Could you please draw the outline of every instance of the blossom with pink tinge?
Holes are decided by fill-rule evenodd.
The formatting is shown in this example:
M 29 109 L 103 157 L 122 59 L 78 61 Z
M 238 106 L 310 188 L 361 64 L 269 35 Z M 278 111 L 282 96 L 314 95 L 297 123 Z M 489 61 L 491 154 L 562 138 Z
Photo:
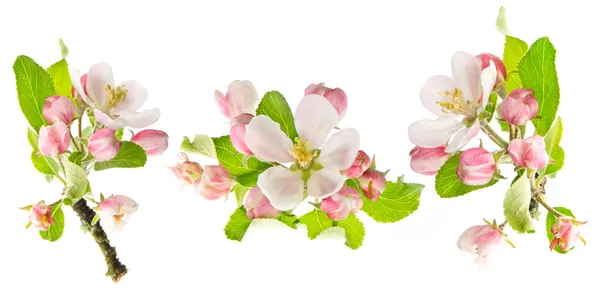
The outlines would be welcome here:
M 360 194 L 357 190 L 347 186 L 343 186 L 338 192 L 326 198 L 322 199 L 320 206 L 321 210 L 326 213 L 328 217 L 332 220 L 337 221 L 341 221 L 347 219 L 348 215 L 357 212 L 361 208 L 363 203 L 362 198 Z
M 41 203 L 32 205 L 29 211 L 30 211 L 29 220 L 32 225 L 38 229 L 44 231 L 48 230 L 51 225 L 55 223 L 55 219 L 52 216 L 52 207 L 48 205 Z
M 220 165 L 209 165 L 204 167 L 202 176 L 200 182 L 196 186 L 196 191 L 205 199 L 211 200 L 215 200 L 226 196 L 229 192 L 231 187 L 232 181 L 232 177 L 226 169 Z
M 51 125 L 57 122 L 62 122 L 68 125 L 72 122 L 75 112 L 75 107 L 73 103 L 67 97 L 61 96 L 50 96 L 44 100 L 44 104 L 42 108 L 42 114 L 47 123 Z
M 163 131 L 150 129 L 146 129 L 135 134 L 131 140 L 134 143 L 142 147 L 148 156 L 156 156 L 160 155 L 166 151 L 168 147 L 168 141 L 169 137 L 168 134 Z
M 215 100 L 221 112 L 228 120 L 232 120 L 238 116 L 245 113 L 251 114 L 254 113 L 259 99 L 256 89 L 250 81 L 235 80 L 229 84 L 226 94 L 224 94 L 220 91 L 215 91 Z
M 281 212 L 272 206 L 269 200 L 263 193 L 258 186 L 254 186 L 248 193 L 244 205 L 247 215 L 250 219 L 263 218 L 278 218 L 281 214 Z
M 121 143 L 115 135 L 116 131 L 108 128 L 104 128 L 94 133 L 89 137 L 88 142 L 88 148 L 91 154 L 96 161 L 107 161 L 112 159 L 116 156 L 120 149 Z
M 578 222 L 572 218 L 564 216 L 566 217 L 559 217 L 556 222 L 551 228 L 551 232 L 554 237 L 550 244 L 550 250 L 552 250 L 558 245 L 562 251 L 567 251 L 571 249 L 575 244 L 577 240 L 581 240 L 585 244 L 585 240 L 580 236 L 580 232 L 578 226 L 588 222 Z
M 533 89 L 521 88 L 512 91 L 507 98 L 505 98 L 499 106 L 498 111 L 501 118 L 508 123 L 517 126 L 522 126 L 537 116 L 538 112 L 538 102 L 534 95 Z
M 199 163 L 195 162 L 189 160 L 188 156 L 185 153 L 181 153 L 183 162 L 175 164 L 175 166 L 169 167 L 175 175 L 182 183 L 183 186 L 194 185 L 198 184 L 202 177 L 203 169 Z
M 246 144 L 245 138 L 246 128 L 254 116 L 251 114 L 245 113 L 233 118 L 230 129 L 230 139 L 235 149 L 242 154 L 251 156 L 253 154 Z
M 496 170 L 496 163 L 493 154 L 482 148 L 478 147 L 474 148 L 471 148 L 461 153 L 459 157 L 459 164 L 456 170 L 458 178 L 465 184 L 471 186 L 485 185 L 490 182 L 494 175 Z
M 450 157 L 452 155 L 445 151 L 446 147 L 445 146 L 441 146 L 433 148 L 425 148 L 417 146 L 411 150 L 409 154 L 411 159 L 410 164 L 412 170 L 419 174 L 424 175 L 432 176 L 437 174 L 439 170 Z
M 365 196 L 373 201 L 376 201 L 384 190 L 386 186 L 386 181 L 385 174 L 381 172 L 376 170 L 369 169 L 364 172 L 362 176 L 358 178 L 358 182 Z
M 38 145 L 41 153 L 46 156 L 51 157 L 55 157 L 65 152 L 69 148 L 70 144 L 70 134 L 68 126 L 62 122 L 57 122 L 50 126 L 44 126 L 40 128 L 39 133 L 39 143 Z
M 342 89 L 338 88 L 332 88 L 326 87 L 324 83 L 318 84 L 310 84 L 305 90 L 305 95 L 315 94 L 320 95 L 324 97 L 332 104 L 336 111 L 338 115 L 338 121 L 341 121 L 344 116 L 345 116 L 348 104 L 347 97 L 346 93 Z
M 462 233 L 457 242 L 457 245 L 460 250 L 478 255 L 475 261 L 476 263 L 485 264 L 490 257 L 496 254 L 502 241 L 504 240 L 505 236 L 498 228 L 486 223 L 485 225 L 477 225 L 469 228 Z
M 343 175 L 349 178 L 357 178 L 361 176 L 371 165 L 372 160 L 363 150 L 359 150 L 357 154 L 355 159 L 350 167 L 343 171 Z
M 132 199 L 128 197 L 121 195 L 113 195 L 103 201 L 97 206 L 96 210 L 100 218 L 102 226 L 109 227 L 117 228 L 121 228 L 127 224 L 127 221 L 131 214 L 132 214 L 138 210 L 138 204 Z
M 496 69 L 496 73 L 497 75 L 495 83 L 494 88 L 495 89 L 502 85 L 505 81 L 507 77 L 507 73 L 505 64 L 503 63 L 502 59 L 495 55 L 490 53 L 482 53 L 476 56 L 476 57 L 481 66 L 481 70 L 483 70 L 491 65 L 492 61 Z
M 545 141 L 541 136 L 536 134 L 525 139 L 515 139 L 510 142 L 508 147 L 508 151 L 513 161 L 517 166 L 526 167 L 532 170 L 537 170 L 546 166 L 549 160 L 549 156 L 545 148 Z

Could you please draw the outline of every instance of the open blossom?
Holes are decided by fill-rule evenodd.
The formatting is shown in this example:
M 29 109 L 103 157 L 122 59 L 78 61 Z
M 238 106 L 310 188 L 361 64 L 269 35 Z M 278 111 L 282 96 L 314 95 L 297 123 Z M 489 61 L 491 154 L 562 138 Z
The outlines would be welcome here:
M 163 131 L 150 129 L 146 129 L 139 132 L 134 135 L 131 141 L 142 147 L 148 156 L 157 156 L 163 154 L 167 150 L 168 146 L 169 135 Z
M 537 170 L 543 168 L 548 164 L 549 156 L 545 149 L 545 141 L 541 136 L 536 134 L 525 139 L 515 139 L 510 142 L 508 147 L 508 151 L 513 161 L 517 166 L 526 167 L 533 170 Z
M 507 98 L 503 100 L 498 109 L 499 114 L 504 121 L 515 126 L 522 126 L 526 124 L 526 122 L 536 117 L 538 113 L 538 102 L 534 95 L 533 89 L 521 88 L 512 91 Z
M 456 171 L 458 177 L 464 184 L 472 186 L 484 185 L 490 182 L 496 170 L 496 163 L 493 154 L 480 147 L 471 148 L 461 153 L 459 157 L 459 164 Z
M 138 111 L 147 100 L 148 91 L 139 82 L 130 80 L 117 85 L 114 80 L 112 68 L 107 63 L 99 63 L 92 66 L 87 74 L 86 79 L 81 78 L 79 70 L 70 68 L 71 80 L 79 98 L 89 105 L 94 108 L 94 115 L 97 121 L 107 127 L 115 130 L 126 127 L 137 128 L 143 128 L 149 126 L 158 120 L 160 116 L 160 110 L 155 108 Z
M 363 203 L 362 198 L 358 191 L 352 188 L 347 186 L 343 186 L 338 192 L 322 200 L 320 207 L 327 215 L 330 219 L 335 221 L 339 221 L 347 219 L 348 215 L 357 211 L 361 208 Z
M 102 226 L 118 228 L 121 228 L 127 224 L 127 220 L 130 216 L 132 214 L 138 210 L 138 204 L 132 199 L 128 197 L 121 195 L 113 195 L 100 203 L 96 209 L 102 223 Z
M 173 172 L 177 178 L 181 181 L 183 186 L 191 185 L 195 185 L 199 183 L 202 177 L 203 169 L 199 163 L 191 161 L 189 159 L 185 153 L 182 153 L 182 158 L 183 162 L 179 163 L 172 167 L 169 167 Z
M 103 129 L 99 130 L 90 136 L 88 140 L 88 148 L 91 154 L 96 161 L 107 161 L 113 159 L 117 154 L 121 146 L 121 142 L 117 139 L 116 134 L 115 136 L 116 131 L 108 128 Z
M 44 104 L 42 110 L 42 114 L 44 118 L 48 124 L 53 124 L 57 122 L 62 122 L 68 125 L 72 122 L 75 112 L 75 107 L 71 101 L 67 97 L 54 95 L 49 97 L 44 100 Z
M 362 176 L 358 178 L 359 184 L 365 196 L 373 201 L 376 201 L 384 190 L 386 186 L 385 174 L 379 171 L 370 169 L 365 171 Z
M 349 128 L 340 130 L 328 138 L 330 132 L 338 122 L 338 114 L 328 100 L 318 95 L 307 95 L 300 102 L 295 112 L 295 125 L 298 135 L 293 141 L 281 130 L 280 125 L 264 115 L 258 115 L 251 120 L 246 129 L 245 140 L 248 147 L 257 157 L 265 161 L 276 162 L 281 164 L 294 163 L 289 169 L 282 166 L 275 166 L 269 168 L 258 176 L 258 185 L 274 207 L 280 210 L 289 210 L 294 208 L 304 200 L 305 187 L 308 195 L 317 198 L 325 198 L 339 191 L 343 186 L 345 179 L 341 172 L 351 166 L 356 157 L 360 141 L 358 131 Z
M 252 119 L 255 115 L 245 113 L 233 118 L 230 129 L 230 137 L 232 144 L 237 151 L 245 155 L 253 155 L 252 151 L 248 147 L 246 144 L 245 139 L 246 128 L 248 124 Z
M 490 53 L 482 53 L 476 56 L 476 57 L 481 67 L 481 71 L 490 66 L 492 62 L 496 69 L 496 74 L 497 74 L 495 83 L 494 88 L 495 89 L 501 86 L 505 81 L 507 77 L 507 73 L 505 64 L 503 63 L 502 59 L 495 55 Z
M 70 142 L 69 129 L 65 123 L 61 122 L 57 122 L 50 126 L 44 126 L 40 128 L 39 133 L 39 148 L 41 153 L 46 156 L 51 157 L 55 157 L 65 152 L 70 147 Z
M 359 150 L 355 159 L 350 167 L 343 171 L 343 175 L 349 178 L 357 178 L 361 176 L 371 165 L 372 160 L 363 150 Z
M 408 130 L 410 141 L 419 147 L 432 148 L 446 146 L 445 152 L 453 153 L 464 147 L 480 130 L 478 115 L 485 109 L 496 80 L 496 68 L 493 61 L 489 61 L 490 65 L 481 72 L 481 66 L 475 57 L 465 52 L 457 52 L 452 59 L 452 77 L 440 75 L 428 78 L 420 93 L 421 101 L 426 108 L 439 117 L 435 120 L 424 119 L 411 124 Z
M 52 207 L 48 205 L 42 203 L 38 203 L 31 206 L 30 211 L 29 220 L 32 225 L 38 229 L 43 231 L 47 230 L 51 225 L 55 223 L 55 219 L 52 216 Z
M 215 100 L 221 112 L 227 119 L 231 120 L 240 115 L 246 113 L 251 114 L 255 112 L 255 106 L 259 99 L 257 92 L 252 83 L 249 81 L 234 80 L 236 81 L 231 82 L 225 95 L 220 91 L 215 91 Z
M 272 206 L 269 200 L 263 193 L 257 185 L 249 191 L 245 201 L 244 206 L 246 210 L 247 215 L 250 219 L 263 218 L 276 218 L 280 216 L 281 212 Z
M 478 263 L 485 264 L 490 256 L 493 256 L 496 252 L 504 238 L 504 234 L 497 228 L 489 224 L 477 225 L 469 228 L 462 233 L 457 242 L 457 244 L 460 250 L 478 255 L 474 262 Z
M 229 193 L 231 187 L 232 181 L 232 177 L 226 169 L 220 165 L 209 165 L 204 167 L 202 175 L 200 182 L 196 186 L 196 191 L 205 199 L 211 200 L 215 200 L 223 197 Z
M 339 121 L 345 116 L 348 104 L 347 99 L 347 95 L 342 89 L 338 88 L 333 88 L 326 87 L 324 83 L 318 84 L 310 84 L 305 90 L 305 95 L 315 94 L 320 95 L 326 98 L 333 106 L 337 112 Z
M 558 245 L 560 246 L 561 250 L 566 251 L 570 250 L 575 244 L 577 240 L 581 240 L 585 245 L 585 240 L 580 236 L 580 232 L 578 226 L 587 223 L 585 222 L 576 222 L 573 218 L 569 217 L 559 217 L 556 222 L 551 228 L 551 232 L 554 236 L 554 238 L 550 244 L 550 250 L 552 250 Z
M 411 158 L 410 165 L 413 171 L 422 175 L 436 175 L 439 170 L 450 157 L 451 155 L 445 151 L 446 147 L 445 146 L 441 146 L 433 148 L 425 148 L 417 146 L 411 150 L 409 154 Z

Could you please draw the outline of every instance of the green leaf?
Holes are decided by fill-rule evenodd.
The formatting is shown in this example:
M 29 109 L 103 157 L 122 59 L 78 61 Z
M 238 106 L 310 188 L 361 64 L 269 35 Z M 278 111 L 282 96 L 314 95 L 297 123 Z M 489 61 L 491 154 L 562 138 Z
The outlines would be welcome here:
M 99 214 L 95 214 L 95 215 L 92 220 L 91 223 L 91 225 L 95 225 L 100 219 L 100 218 Z
M 256 113 L 258 115 L 266 115 L 274 121 L 279 124 L 281 129 L 293 141 L 298 135 L 295 126 L 293 114 L 284 96 L 279 91 L 270 91 L 265 94 L 257 108 Z
M 39 151 L 39 137 L 38 133 L 37 133 L 30 128 L 28 128 L 28 133 L 27 137 L 29 142 L 32 147 L 36 152 Z
M 315 208 L 314 210 L 305 214 L 298 219 L 299 223 L 305 224 L 307 226 L 308 234 L 309 239 L 315 239 L 320 233 L 333 226 L 333 221 L 329 219 L 325 213 Z
M 490 95 L 490 96 L 488 104 L 486 107 L 485 111 L 486 111 L 489 113 L 487 117 L 486 116 L 485 121 L 489 123 L 493 118 L 493 116 L 495 112 L 497 104 L 498 95 L 495 92 Z
M 280 216 L 277 219 L 277 220 L 286 225 L 294 229 L 296 229 L 297 228 L 296 223 L 298 222 L 298 218 L 297 216 L 286 212 L 282 212 Z
M 515 89 L 521 88 L 523 87 L 520 76 L 518 71 L 519 63 L 527 51 L 528 47 L 527 43 L 517 38 L 507 35 L 506 37 L 504 50 L 503 57 L 503 61 L 506 67 L 507 75 L 505 86 L 507 95 Z
M 555 65 L 556 51 L 553 45 L 547 37 L 543 37 L 534 42 L 519 64 L 519 74 L 524 87 L 534 90 L 534 95 L 538 101 L 539 105 L 538 118 L 531 120 L 536 128 L 536 133 L 544 137 L 553 123 L 558 109 L 560 98 L 560 94 L 557 74 Z
M 558 146 L 553 149 L 552 153 L 550 153 L 550 158 L 555 161 L 551 164 L 548 164 L 545 169 L 544 175 L 554 176 L 563 166 L 564 165 L 565 153 L 562 147 Z
M 59 171 L 59 167 L 57 163 L 53 158 L 47 157 L 41 154 L 34 150 L 31 155 L 31 159 L 34 166 L 40 173 L 48 175 L 58 175 Z
M 68 68 L 68 64 L 64 58 L 50 66 L 47 70 L 48 74 L 52 77 L 55 88 L 55 94 L 58 95 L 68 97 L 70 98 L 72 95 L 72 88 L 73 86 L 71 81 L 69 72 Z
M 88 181 L 86 172 L 83 168 L 69 161 L 62 161 L 66 172 L 65 179 L 67 183 L 67 187 L 64 196 L 66 198 L 70 198 L 76 201 L 81 198 L 85 195 L 88 185 Z
M 562 137 L 563 130 L 562 121 L 560 117 L 558 117 L 555 122 L 546 135 L 544 139 L 545 143 L 546 151 L 548 152 L 550 159 L 555 161 L 553 163 L 549 164 L 544 168 L 539 171 L 540 175 L 554 174 L 560 170 L 564 164 L 565 153 L 560 144 Z
M 235 211 L 230 217 L 229 221 L 224 229 L 224 231 L 228 239 L 237 241 L 241 242 L 249 227 L 252 221 L 246 214 L 246 211 L 244 207 L 238 207 Z
M 547 236 L 550 243 L 554 238 L 554 236 L 551 231 L 552 226 L 557 222 L 557 217 L 553 214 L 549 212 L 547 213 L 546 222 L 546 228 Z M 562 207 L 554 207 L 554 209 L 561 213 L 574 219 L 576 219 L 576 218 L 570 209 Z M 556 245 L 554 249 L 557 252 L 561 254 L 566 254 L 567 252 L 562 250 L 559 245 Z
M 459 163 L 459 157 L 462 152 L 458 152 L 450 158 L 446 162 L 439 170 L 435 180 L 435 185 L 436 191 L 441 198 L 451 198 L 460 196 L 468 193 L 477 190 L 489 187 L 497 183 L 498 179 L 492 179 L 488 184 L 479 186 L 472 186 L 464 184 L 455 173 Z
M 55 222 L 49 226 L 48 230 L 44 231 L 40 230 L 39 234 L 43 239 L 48 241 L 53 242 L 57 240 L 62 236 L 64 229 L 64 214 L 61 208 L 61 204 L 56 205 L 58 206 L 53 206 L 52 217 L 54 218 Z
M 112 159 L 107 161 L 101 162 L 96 162 L 94 166 L 95 171 L 99 171 L 104 170 L 112 168 L 135 168 L 142 167 L 146 164 L 147 158 L 146 154 L 142 147 L 132 142 L 126 141 L 122 141 L 119 151 L 116 156 Z
M 509 27 L 507 22 L 506 19 L 506 10 L 504 6 L 500 7 L 498 15 L 496 21 L 496 26 L 497 30 L 506 35 L 510 33 Z
M 231 142 L 229 136 L 223 136 L 212 138 L 215 148 L 219 164 L 226 168 L 231 175 L 238 177 L 238 183 L 248 186 L 250 181 L 251 182 L 256 180 L 252 177 L 242 177 L 250 174 L 257 176 L 265 170 L 272 166 L 271 164 L 257 160 L 256 158 L 249 158 L 244 162 L 244 156 L 236 151 Z
M 504 214 L 509 224 L 516 232 L 523 233 L 534 233 L 534 228 L 533 221 L 529 210 L 529 206 L 531 199 L 531 189 L 529 179 L 526 175 L 521 175 L 519 179 L 510 186 L 505 196 L 503 205 L 504 207 Z
M 68 55 L 69 51 L 67 47 L 62 39 L 59 39 L 59 44 L 61 51 L 61 55 L 62 59 L 65 59 Z
M 123 128 L 116 130 L 115 135 L 115 136 L 118 140 L 122 140 L 122 139 L 124 132 L 124 128 Z
M 82 130 L 82 139 L 86 140 L 92 135 L 94 128 L 90 126 L 88 126 Z
M 33 129 L 38 132 L 41 127 L 47 124 L 42 115 L 42 107 L 46 98 L 55 94 L 54 84 L 50 75 L 32 59 L 26 56 L 22 55 L 17 57 L 13 67 L 16 79 L 17 89 L 19 104 L 24 115 Z
M 363 223 L 357 218 L 355 214 L 349 214 L 347 219 L 342 221 L 337 222 L 337 226 L 343 228 L 345 232 L 346 242 L 344 244 L 352 249 L 357 249 L 361 246 L 365 236 L 365 229 Z
M 192 153 L 198 153 L 211 158 L 217 159 L 216 149 L 214 144 L 213 139 L 206 135 L 199 134 L 194 136 L 194 140 L 190 141 L 188 137 L 184 136 L 181 146 L 181 150 L 185 152 Z
M 246 194 L 250 191 L 251 187 L 247 187 L 236 182 L 232 188 L 232 191 L 235 193 L 237 205 L 239 206 L 243 205 L 243 202 Z
M 53 181 L 54 177 L 54 175 L 50 175 L 46 174 L 45 177 L 47 182 L 50 183 Z
M 81 166 L 81 163 L 84 156 L 84 154 L 80 152 L 74 152 L 70 154 L 68 158 L 69 161 L 79 166 Z

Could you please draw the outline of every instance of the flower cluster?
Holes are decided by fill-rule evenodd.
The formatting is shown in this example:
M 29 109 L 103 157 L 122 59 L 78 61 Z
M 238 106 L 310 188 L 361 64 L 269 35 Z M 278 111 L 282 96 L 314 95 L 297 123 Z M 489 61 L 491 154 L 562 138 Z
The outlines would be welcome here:
M 148 128 L 161 117 L 158 109 L 139 110 L 147 100 L 148 91 L 138 82 L 129 80 L 116 85 L 111 67 L 105 63 L 94 64 L 86 74 L 81 75 L 77 69 L 68 67 L 66 59 L 68 52 L 61 40 L 63 58 L 45 70 L 28 56 L 18 56 L 14 65 L 19 103 L 30 125 L 28 138 L 33 150 L 31 157 L 34 167 L 50 181 L 57 180 L 63 185 L 63 192 L 54 203 L 41 202 L 21 208 L 30 213 L 27 228 L 34 226 L 43 239 L 53 242 L 60 238 L 64 229 L 63 207 L 71 206 L 81 219 L 84 229 L 90 232 L 102 250 L 109 270 L 107 274 L 116 282 L 127 273 L 126 267 L 120 263 L 105 234 L 104 228 L 122 229 L 130 215 L 137 211 L 138 203 L 125 195 L 113 195 L 107 198 L 100 192 L 99 201 L 95 199 L 88 176 L 91 170 L 100 171 L 115 168 L 131 168 L 144 166 L 148 157 L 160 155 L 166 151 L 169 137 L 165 132 Z M 28 84 L 32 79 L 42 83 L 34 85 Z M 125 129 L 132 134 L 126 134 Z
M 258 219 L 276 219 L 293 228 L 299 223 L 306 224 L 311 239 L 330 227 L 342 227 L 346 232 L 349 247 L 358 249 L 364 236 L 364 227 L 355 215 L 361 209 L 379 222 L 396 222 L 417 209 L 421 185 L 404 183 L 401 179 L 396 182 L 386 182 L 387 172 L 377 170 L 374 158 L 361 149 L 359 132 L 352 128 L 340 128 L 347 111 L 348 101 L 346 93 L 341 88 L 328 88 L 324 83 L 308 85 L 294 113 L 281 93 L 274 91 L 267 92 L 260 100 L 254 85 L 248 81 L 237 80 L 230 83 L 225 94 L 219 91 L 215 91 L 215 101 L 222 115 L 230 121 L 229 135 L 211 138 L 205 135 L 196 135 L 193 141 L 185 137 L 181 149 L 188 153 L 199 153 L 217 160 L 220 164 L 203 166 L 190 160 L 186 154 L 182 154 L 182 161 L 170 168 L 184 185 L 191 185 L 202 198 L 209 200 L 227 198 L 230 193 L 235 193 L 238 206 L 225 229 L 228 238 L 241 241 L 252 221 Z M 293 214 L 297 207 L 307 202 L 313 205 L 313 211 L 299 217 Z M 383 201 L 391 202 L 397 206 L 391 210 Z M 404 209 L 400 214 L 396 209 Z
M 540 216 L 539 205 L 548 210 L 546 224 L 551 250 L 564 253 L 573 248 L 577 240 L 582 240 L 578 227 L 586 222 L 577 221 L 570 210 L 562 207 L 551 207 L 545 196 L 545 185 L 549 178 L 553 178 L 564 164 L 564 151 L 560 145 L 562 133 L 562 123 L 556 109 L 541 109 L 541 107 L 558 107 L 559 102 L 557 73 L 554 66 L 555 50 L 547 37 L 539 39 L 529 47 L 526 42 L 506 34 L 504 57 L 500 58 L 494 54 L 484 53 L 475 56 L 461 51 L 452 56 L 452 77 L 439 75 L 428 78 L 421 90 L 420 99 L 424 106 L 438 118 L 415 121 L 408 129 L 408 136 L 415 146 L 410 155 L 412 169 L 419 174 L 436 177 L 436 191 L 442 197 L 448 198 L 460 196 L 493 185 L 500 180 L 508 179 L 499 172 L 502 165 L 510 165 L 514 171 L 513 180 L 505 196 L 503 205 L 506 221 L 499 225 L 495 222 L 474 226 L 464 231 L 457 242 L 459 249 L 477 254 L 476 262 L 485 263 L 505 240 L 514 247 L 504 232 L 507 223 L 516 233 L 531 233 L 535 231 L 534 220 Z M 471 142 L 482 131 L 495 146 L 470 146 Z M 501 130 L 500 134 L 491 126 L 495 116 Z

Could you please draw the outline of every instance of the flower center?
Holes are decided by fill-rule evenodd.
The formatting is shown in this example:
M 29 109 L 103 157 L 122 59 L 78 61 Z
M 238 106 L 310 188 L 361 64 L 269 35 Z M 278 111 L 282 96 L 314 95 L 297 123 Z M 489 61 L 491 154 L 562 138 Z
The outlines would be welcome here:
M 443 94 L 441 93 L 439 94 L 446 97 L 450 99 L 446 102 L 436 102 L 442 107 L 442 111 L 447 114 L 463 115 L 472 118 L 476 117 L 477 113 L 477 108 L 475 104 L 468 100 L 464 100 L 463 93 L 460 89 L 456 88 L 455 87 L 454 91 L 447 91 Z
M 107 99 L 106 100 L 106 108 L 109 109 L 115 108 L 118 104 L 122 103 L 125 99 L 128 91 L 122 86 L 118 86 L 114 88 L 107 84 L 104 89 L 105 90 Z
M 51 224 L 50 217 L 46 214 L 44 214 L 39 216 L 39 219 L 42 225 L 42 226 L 47 227 Z
M 303 169 L 309 169 L 312 165 L 313 160 L 315 156 L 310 150 L 310 142 L 306 138 L 296 137 L 294 146 L 289 151 L 291 155 L 295 158 L 298 166 Z
M 122 219 L 124 216 L 124 214 L 117 214 L 113 216 L 115 220 L 115 223 L 118 224 L 122 221 Z

